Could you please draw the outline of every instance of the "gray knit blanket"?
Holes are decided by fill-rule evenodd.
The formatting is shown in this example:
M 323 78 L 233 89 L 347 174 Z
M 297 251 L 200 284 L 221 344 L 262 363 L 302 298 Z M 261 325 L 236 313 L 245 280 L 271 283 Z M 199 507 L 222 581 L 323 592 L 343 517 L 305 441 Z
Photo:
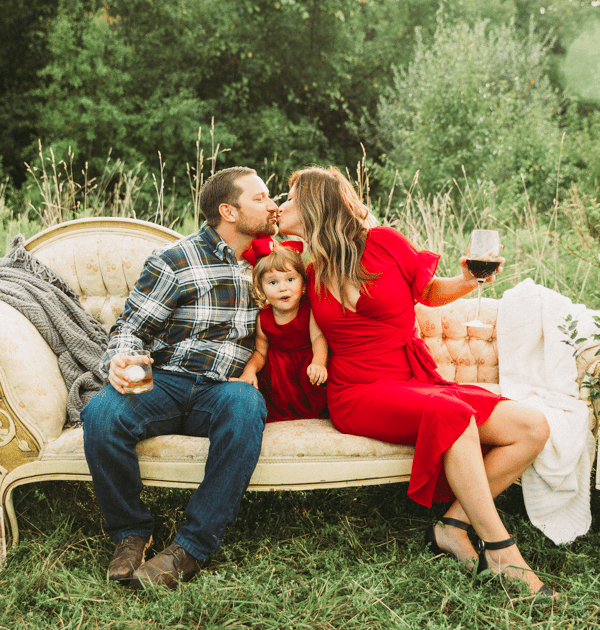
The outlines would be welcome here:
M 68 390 L 66 427 L 81 426 L 80 412 L 92 396 L 106 384 L 99 370 L 100 359 L 108 344 L 108 332 L 82 308 L 79 299 L 66 282 L 24 248 L 24 237 L 19 235 L 12 241 L 11 250 L 4 258 L 0 258 L 0 299 L 14 308 L 29 319 L 58 358 L 58 365 Z

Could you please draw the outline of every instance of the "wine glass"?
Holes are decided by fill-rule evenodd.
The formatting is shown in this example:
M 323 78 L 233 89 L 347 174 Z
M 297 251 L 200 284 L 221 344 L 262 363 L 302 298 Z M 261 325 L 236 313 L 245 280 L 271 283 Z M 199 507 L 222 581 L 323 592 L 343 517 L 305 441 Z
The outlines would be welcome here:
M 492 230 L 473 230 L 466 253 L 466 265 L 470 272 L 477 278 L 478 286 L 478 298 L 477 313 L 475 319 L 464 323 L 464 325 L 475 327 L 491 328 L 492 326 L 479 321 L 481 298 L 483 285 L 486 279 L 495 273 L 500 265 L 500 261 L 492 260 L 499 257 L 500 249 L 499 232 Z

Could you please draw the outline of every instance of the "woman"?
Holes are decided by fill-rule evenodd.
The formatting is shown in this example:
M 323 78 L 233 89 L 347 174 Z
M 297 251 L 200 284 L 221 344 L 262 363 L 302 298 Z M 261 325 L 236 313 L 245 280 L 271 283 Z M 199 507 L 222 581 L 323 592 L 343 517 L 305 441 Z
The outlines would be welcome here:
M 460 385 L 444 381 L 435 370 L 435 363 L 416 331 L 414 301 L 430 306 L 441 306 L 464 296 L 478 285 L 461 258 L 461 274 L 453 278 L 435 278 L 439 256 L 427 251 L 418 252 L 402 234 L 389 227 L 369 227 L 369 213 L 350 184 L 337 169 L 306 168 L 291 175 L 289 199 L 280 207 L 279 224 L 282 233 L 301 237 L 307 241 L 312 260 L 309 272 L 308 294 L 315 317 L 330 346 L 328 404 L 332 422 L 340 431 L 396 443 L 416 445 L 408 496 L 429 508 L 433 501 L 454 500 L 441 522 L 428 529 L 427 539 L 433 552 L 450 554 L 471 568 L 476 554 L 466 531 L 471 524 L 483 543 L 477 567 L 523 580 L 533 593 L 556 594 L 531 571 L 501 521 L 492 499 L 515 481 L 534 460 L 549 438 L 548 422 L 540 412 L 472 385 Z M 492 446 L 483 457 L 481 445 Z

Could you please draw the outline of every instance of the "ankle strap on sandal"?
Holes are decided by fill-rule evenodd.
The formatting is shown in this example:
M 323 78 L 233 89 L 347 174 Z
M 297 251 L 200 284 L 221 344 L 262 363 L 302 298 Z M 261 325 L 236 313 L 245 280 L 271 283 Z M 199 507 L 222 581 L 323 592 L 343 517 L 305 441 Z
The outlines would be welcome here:
M 469 531 L 470 526 L 469 524 L 459 520 L 447 517 L 443 517 L 440 519 L 443 524 L 452 526 L 460 529 L 465 531 Z
M 514 537 L 511 537 L 505 540 L 496 542 L 488 542 L 480 540 L 480 547 L 481 551 L 488 550 L 498 550 L 506 548 L 511 546 L 515 544 Z

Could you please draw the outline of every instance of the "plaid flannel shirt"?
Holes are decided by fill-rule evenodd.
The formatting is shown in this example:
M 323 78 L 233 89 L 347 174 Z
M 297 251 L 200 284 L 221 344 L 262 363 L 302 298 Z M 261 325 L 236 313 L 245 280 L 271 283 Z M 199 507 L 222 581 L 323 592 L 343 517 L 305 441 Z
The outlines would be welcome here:
M 225 243 L 210 226 L 203 224 L 199 232 L 152 253 L 148 258 L 138 281 L 128 297 L 124 310 L 111 330 L 108 348 L 101 360 L 101 371 L 107 376 L 112 356 L 137 348 L 150 348 L 155 367 L 178 372 L 201 373 L 212 379 L 223 381 L 240 375 L 253 351 L 256 319 L 259 310 L 251 295 L 251 269 L 247 262 L 238 263 L 232 248 Z

